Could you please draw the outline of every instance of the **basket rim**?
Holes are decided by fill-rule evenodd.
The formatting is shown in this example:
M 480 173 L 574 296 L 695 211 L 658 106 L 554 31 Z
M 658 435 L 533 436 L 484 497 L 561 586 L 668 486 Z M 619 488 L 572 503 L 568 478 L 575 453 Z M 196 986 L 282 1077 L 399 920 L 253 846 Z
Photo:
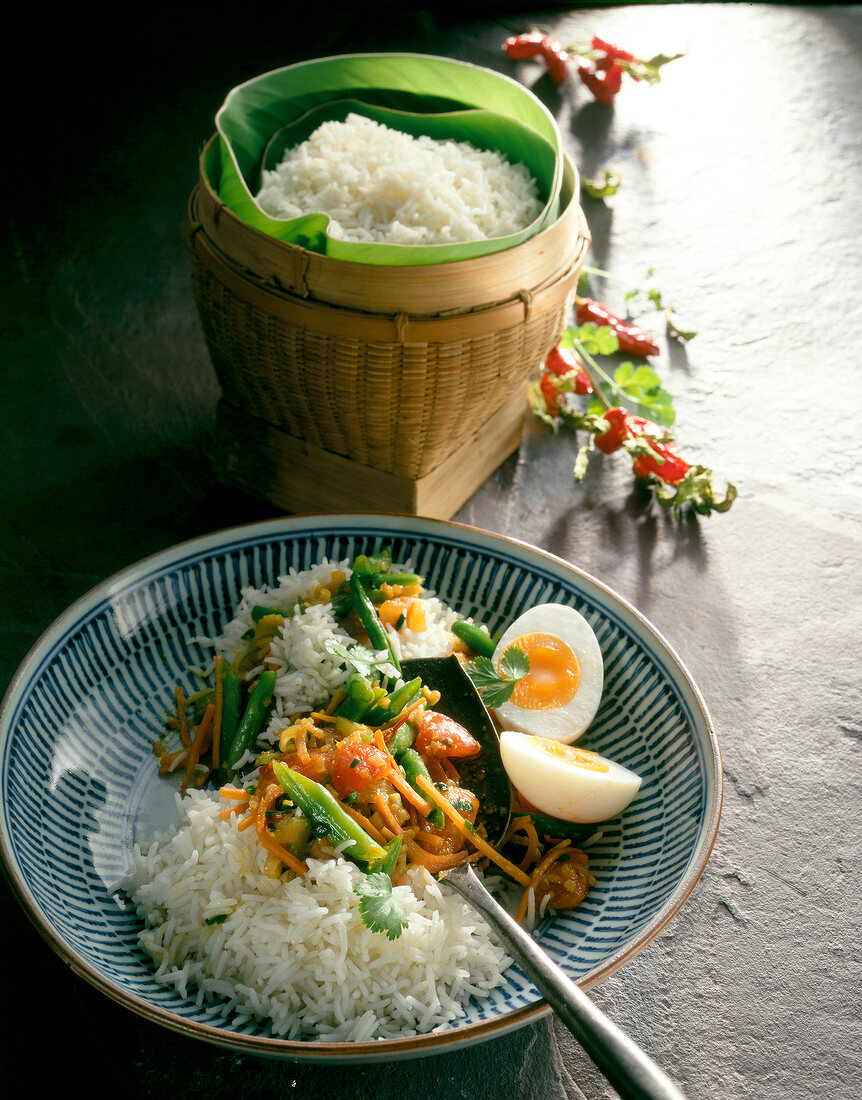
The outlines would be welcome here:
M 455 338 L 465 339 L 468 335 L 464 328 L 474 327 L 479 333 L 498 331 L 527 321 L 536 314 L 556 307 L 559 299 L 573 292 L 570 285 L 580 272 L 591 242 L 583 211 L 578 208 L 583 227 L 575 252 L 541 284 L 533 288 L 516 290 L 504 298 L 434 313 L 425 313 L 405 309 L 386 312 L 374 312 L 299 295 L 274 281 L 263 279 L 225 254 L 198 223 L 189 222 L 192 248 L 198 259 L 216 279 L 248 304 L 287 316 L 300 317 L 320 332 L 331 331 L 333 324 L 359 337 L 359 330 L 363 329 L 362 338 L 391 342 L 393 330 L 396 343 L 445 341 L 447 328 Z

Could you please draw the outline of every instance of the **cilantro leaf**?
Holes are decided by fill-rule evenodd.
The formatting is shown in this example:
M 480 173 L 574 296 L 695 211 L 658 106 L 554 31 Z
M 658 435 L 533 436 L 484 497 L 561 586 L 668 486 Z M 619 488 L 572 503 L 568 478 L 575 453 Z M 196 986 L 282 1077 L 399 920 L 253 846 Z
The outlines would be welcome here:
M 665 485 L 655 487 L 655 495 L 661 505 L 679 516 L 686 503 L 697 514 L 708 515 L 714 512 L 724 512 L 730 509 L 737 495 L 737 489 L 732 483 L 727 483 L 724 497 L 719 497 L 713 483 L 712 470 L 701 465 L 695 465 L 690 467 L 684 478 L 675 486 Z
M 466 666 L 468 673 L 486 706 L 492 709 L 499 706 L 510 698 L 515 686 L 529 672 L 529 658 L 523 651 L 512 645 L 505 650 L 501 657 L 501 672 L 497 671 L 491 659 L 486 657 L 477 657 Z
M 347 665 L 353 667 L 359 674 L 369 677 L 374 670 L 388 664 L 392 657 L 387 653 L 383 658 L 367 647 L 357 644 L 348 647 L 333 637 L 323 638 L 323 647 L 330 654 L 341 658 Z
M 609 326 L 600 326 L 591 321 L 579 326 L 567 326 L 560 339 L 560 346 L 577 351 L 584 351 L 590 355 L 610 355 L 619 350 L 619 342 L 617 336 Z
M 360 898 L 359 911 L 364 923 L 371 931 L 384 933 L 390 940 L 398 939 L 408 924 L 407 912 L 400 900 L 392 896 L 392 881 L 386 872 L 375 872 L 367 875 L 354 886 L 354 893 Z
M 501 673 L 505 676 L 517 680 L 524 678 L 529 672 L 530 664 L 528 654 L 512 643 L 502 654 L 500 664 Z
M 664 427 L 669 427 L 676 421 L 672 395 L 664 389 L 657 372 L 649 365 L 634 366 L 631 362 L 624 362 L 616 368 L 610 385 L 600 381 L 600 388 L 611 405 L 623 405 L 631 414 L 649 419 Z M 605 407 L 599 398 L 595 397 L 588 406 L 587 412 L 600 415 Z

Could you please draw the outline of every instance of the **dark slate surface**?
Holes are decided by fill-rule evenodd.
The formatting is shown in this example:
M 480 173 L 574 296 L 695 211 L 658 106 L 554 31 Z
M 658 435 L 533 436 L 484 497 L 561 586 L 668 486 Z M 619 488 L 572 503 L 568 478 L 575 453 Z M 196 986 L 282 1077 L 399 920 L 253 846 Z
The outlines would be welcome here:
M 585 203 L 595 245 L 589 262 L 619 275 L 607 297 L 643 282 L 647 269 L 699 334 L 686 348 L 665 346 L 659 361 L 678 408 L 677 439 L 688 455 L 736 482 L 741 495 L 728 515 L 674 522 L 637 494 L 625 463 L 607 462 L 577 488 L 570 477 L 576 442 L 528 423 L 521 447 L 454 518 L 535 543 L 588 570 L 635 604 L 675 647 L 704 693 L 721 737 L 726 788 L 722 826 L 712 860 L 687 905 L 651 945 L 590 995 L 671 1073 L 690 1097 L 849 1100 L 862 1092 L 859 1022 L 860 624 L 860 395 L 862 115 L 862 10 L 858 7 L 693 4 L 527 9 L 465 4 L 392 14 L 388 6 L 354 5 L 317 20 L 253 6 L 227 14 L 211 8 L 154 17 L 137 8 L 122 31 L 91 16 L 27 18 L 7 43 L 14 55 L 7 104 L 3 285 L 0 680 L 5 684 L 36 637 L 75 597 L 139 557 L 204 531 L 278 513 L 214 483 L 209 448 L 217 392 L 190 295 L 183 212 L 202 146 L 224 94 L 239 81 L 300 58 L 365 49 L 419 49 L 485 64 L 523 78 L 552 109 L 585 176 L 615 167 L 623 187 L 608 204 Z M 236 1056 L 141 1022 L 73 975 L 40 940 L 3 884 L 7 1021 L 3 1029 L 4 1077 L 14 1085 L 141 1097 L 333 1096 L 553 1100 L 613 1095 L 567 1031 L 550 1019 L 467 1051 L 384 1067 L 310 1067 Z M 500 53 L 501 38 L 534 22 L 556 27 L 564 41 L 600 34 L 643 54 L 684 51 L 657 87 L 628 86 L 611 111 L 599 107 L 572 81 L 560 91 L 531 64 L 516 69 Z

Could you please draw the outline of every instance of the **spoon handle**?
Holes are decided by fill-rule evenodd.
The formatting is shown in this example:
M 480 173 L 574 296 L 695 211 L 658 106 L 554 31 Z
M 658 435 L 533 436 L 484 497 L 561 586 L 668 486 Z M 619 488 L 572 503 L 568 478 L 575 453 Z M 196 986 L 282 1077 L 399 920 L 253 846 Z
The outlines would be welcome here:
M 609 1019 L 522 928 L 490 894 L 467 863 L 447 873 L 444 879 L 484 914 L 508 947 L 512 955 L 615 1089 L 626 1100 L 685 1100 L 685 1096 L 648 1055 Z

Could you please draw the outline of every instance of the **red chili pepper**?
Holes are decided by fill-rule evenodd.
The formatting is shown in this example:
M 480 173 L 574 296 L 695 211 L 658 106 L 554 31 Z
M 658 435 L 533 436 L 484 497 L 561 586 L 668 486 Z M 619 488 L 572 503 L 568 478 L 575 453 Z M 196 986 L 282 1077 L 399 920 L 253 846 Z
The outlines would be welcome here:
M 600 326 L 609 326 L 617 337 L 620 350 L 626 353 L 646 356 L 660 354 L 660 349 L 653 339 L 629 323 L 611 313 L 607 308 L 591 299 L 577 299 L 576 316 L 578 324 L 593 322 Z
M 585 60 L 578 61 L 577 72 L 580 79 L 593 95 L 597 102 L 607 106 L 612 104 L 615 96 L 621 90 L 623 70 L 616 62 L 612 62 L 604 68 L 605 62 L 595 63 Z
M 533 32 L 510 37 L 505 40 L 502 47 L 507 56 L 519 60 L 529 59 L 540 55 L 546 35 L 537 32 Z
M 559 394 L 554 386 L 551 374 L 550 372 L 544 372 L 540 379 L 540 388 L 544 398 L 547 412 L 551 416 L 557 416 L 559 413 Z
M 649 446 L 656 454 L 658 458 L 648 455 L 638 455 L 633 461 L 633 469 L 636 476 L 642 478 L 646 478 L 652 475 L 669 484 L 677 484 L 684 478 L 690 467 L 685 461 L 665 444 L 650 440 Z
M 587 395 L 593 392 L 592 384 L 589 375 L 578 358 L 569 350 L 557 346 L 549 353 L 545 361 L 545 369 L 559 378 L 574 373 L 573 386 L 574 392 L 579 395 Z
M 630 433 L 628 410 L 622 407 L 613 407 L 602 414 L 604 419 L 610 424 L 609 431 L 595 436 L 595 446 L 605 454 L 610 454 L 619 449 Z
M 576 374 L 573 385 L 575 393 L 579 395 L 588 395 L 593 392 L 593 388 L 591 380 L 585 368 L 581 367 Z
M 630 53 L 621 49 L 615 45 L 603 40 L 599 36 L 594 36 L 591 43 L 594 50 L 601 51 L 605 54 L 608 59 L 632 62 L 638 60 Z
M 557 40 L 548 35 L 537 32 L 531 32 L 507 38 L 503 44 L 503 51 L 512 59 L 523 60 L 541 56 L 554 83 L 562 84 L 567 78 L 569 71 L 569 55 Z
M 547 356 L 545 362 L 545 368 L 560 377 L 580 368 L 581 364 L 577 358 L 571 351 L 557 346 Z

